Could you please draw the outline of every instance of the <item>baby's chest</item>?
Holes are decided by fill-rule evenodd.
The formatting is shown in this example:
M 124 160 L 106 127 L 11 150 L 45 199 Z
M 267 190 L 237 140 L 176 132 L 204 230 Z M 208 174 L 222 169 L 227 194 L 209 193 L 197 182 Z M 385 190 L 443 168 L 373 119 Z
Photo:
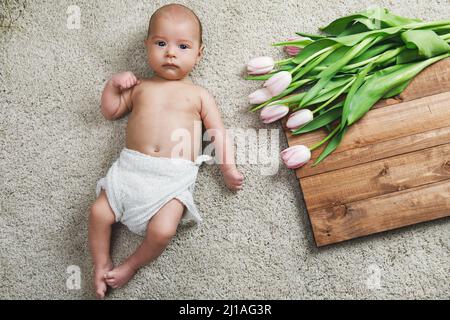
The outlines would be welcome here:
M 155 115 L 161 117 L 171 117 L 179 115 L 189 116 L 190 115 L 194 117 L 199 116 L 201 108 L 201 101 L 199 97 L 195 95 L 181 92 L 172 92 L 168 93 L 158 92 L 148 92 L 139 95 L 134 98 L 133 105 L 133 109 L 143 113 Z

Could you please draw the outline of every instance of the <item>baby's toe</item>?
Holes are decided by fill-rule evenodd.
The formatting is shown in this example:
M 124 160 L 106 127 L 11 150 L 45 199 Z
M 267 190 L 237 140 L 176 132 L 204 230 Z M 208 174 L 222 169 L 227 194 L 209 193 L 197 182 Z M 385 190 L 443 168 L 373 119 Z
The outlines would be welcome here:
M 96 293 L 97 298 L 99 299 L 103 299 L 105 296 L 105 291 L 103 290 L 98 290 Z

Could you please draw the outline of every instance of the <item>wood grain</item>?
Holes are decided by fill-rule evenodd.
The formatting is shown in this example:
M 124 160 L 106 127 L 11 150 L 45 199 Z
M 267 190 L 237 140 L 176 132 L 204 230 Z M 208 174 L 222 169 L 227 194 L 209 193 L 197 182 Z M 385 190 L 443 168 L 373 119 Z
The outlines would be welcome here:
M 339 203 L 348 203 L 363 199 L 375 197 L 384 194 L 444 180 L 450 179 L 450 144 L 443 145 L 434 147 L 362 164 L 353 166 L 343 169 L 315 175 L 302 179 L 302 189 L 304 193 L 304 197 L 309 209 L 314 210 Z
M 358 147 L 341 152 L 334 153 L 322 162 L 327 165 L 319 165 L 314 167 L 306 166 L 301 170 L 297 171 L 298 177 L 306 178 L 312 175 L 349 167 L 397 155 L 424 149 L 438 145 L 444 144 L 450 142 L 450 125 L 439 129 L 422 132 L 381 142 Z
M 322 246 L 367 235 L 397 228 L 421 222 L 429 221 L 449 216 L 450 200 L 450 182 L 447 180 L 441 182 L 422 186 L 398 192 L 390 193 L 377 197 L 331 207 L 310 212 L 315 239 L 317 246 Z

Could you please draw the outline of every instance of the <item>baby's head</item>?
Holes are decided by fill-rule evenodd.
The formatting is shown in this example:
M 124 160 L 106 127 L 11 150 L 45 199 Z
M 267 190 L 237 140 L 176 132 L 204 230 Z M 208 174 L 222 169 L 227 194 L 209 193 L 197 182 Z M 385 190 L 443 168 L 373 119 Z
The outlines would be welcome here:
M 176 4 L 170 4 L 160 8 L 153 13 L 150 20 L 147 39 L 144 41 L 147 49 L 148 61 L 151 68 L 156 74 L 163 78 L 170 80 L 179 80 L 186 77 L 200 60 L 202 56 L 204 47 L 202 41 L 202 27 L 199 19 L 192 10 L 182 5 Z

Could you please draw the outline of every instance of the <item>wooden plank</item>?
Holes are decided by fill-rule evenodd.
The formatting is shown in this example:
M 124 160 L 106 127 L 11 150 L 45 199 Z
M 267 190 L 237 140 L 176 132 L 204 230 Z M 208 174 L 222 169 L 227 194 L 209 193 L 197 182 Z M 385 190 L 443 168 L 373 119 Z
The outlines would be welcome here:
M 318 165 L 314 167 L 310 166 L 306 166 L 296 172 L 303 178 L 322 173 L 349 167 L 397 155 L 415 151 L 440 145 L 450 142 L 450 126 L 446 127 L 397 138 L 348 150 L 341 152 L 334 153 L 327 158 L 322 163 L 325 165 Z
M 317 210 L 309 212 L 317 246 L 322 246 L 355 238 L 422 222 L 446 217 L 450 215 L 450 180 L 439 182 L 384 195 L 378 197 Z
M 398 104 L 388 108 L 381 108 L 369 111 L 359 122 L 349 128 L 343 140 L 336 150 L 328 158 L 341 152 L 378 143 L 440 128 L 450 126 L 450 92 L 445 92 L 440 94 Z M 310 133 L 290 138 L 289 144 L 294 145 L 303 144 L 309 146 L 323 139 L 326 135 L 325 130 L 317 130 Z M 311 166 L 313 162 L 322 152 L 326 145 L 312 151 L 312 161 L 297 170 L 296 173 L 298 177 L 304 177 L 303 172 L 312 170 Z M 328 169 L 327 158 L 318 166 L 322 166 L 322 170 Z
M 415 187 L 444 180 L 450 179 L 450 144 L 438 146 L 371 162 L 304 178 L 300 181 L 305 201 L 309 210 L 316 210 L 338 204 L 343 204 L 373 197 L 388 193 Z

